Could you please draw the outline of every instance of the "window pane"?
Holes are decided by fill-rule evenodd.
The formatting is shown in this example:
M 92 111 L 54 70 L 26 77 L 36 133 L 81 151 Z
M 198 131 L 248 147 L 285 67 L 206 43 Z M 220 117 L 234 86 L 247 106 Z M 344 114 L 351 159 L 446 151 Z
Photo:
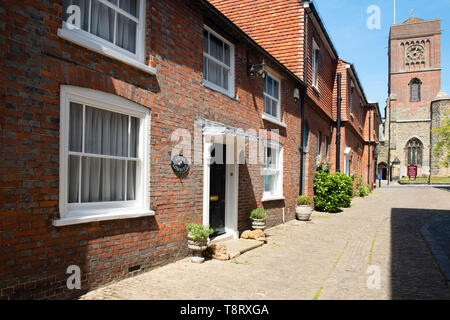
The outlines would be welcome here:
M 124 160 L 102 159 L 100 158 L 82 157 L 81 203 L 92 202 L 123 201 L 125 194 L 125 172 L 126 168 Z
M 225 61 L 224 61 L 228 66 L 232 65 L 230 63 L 231 58 L 231 54 L 230 47 L 228 44 L 224 44 L 224 55 Z
M 79 173 L 80 157 L 78 156 L 74 156 L 70 155 L 68 161 L 68 202 L 71 203 L 75 203 L 79 202 Z
M 210 55 L 222 62 L 224 62 L 223 53 L 223 42 L 214 36 L 215 35 L 210 34 Z
M 68 18 L 74 15 L 74 11 L 72 6 L 70 9 L 68 14 L 67 11 L 71 5 L 79 6 L 81 15 L 80 18 L 80 28 L 86 31 L 88 31 L 89 16 L 89 0 L 64 0 L 62 1 L 63 5 L 63 20 L 67 23 L 73 24 L 76 22 L 72 19 Z
M 92 0 L 91 25 L 91 33 L 100 37 L 112 43 L 114 39 L 114 28 L 115 12 L 114 10 L 95 0 Z
M 209 49 L 208 42 L 209 41 L 208 37 L 208 33 L 205 29 L 203 32 L 204 46 L 204 52 L 209 53 Z
M 271 115 L 276 118 L 278 118 L 278 102 L 276 100 L 272 100 L 272 110 Z
M 136 17 L 138 17 L 139 11 L 138 9 L 139 1 L 135 0 L 121 0 L 120 3 L 119 7 L 125 11 Z
M 265 162 L 264 167 L 268 169 L 277 169 L 277 150 L 274 149 L 269 147 L 266 147 L 265 150 Z
M 208 79 L 208 60 L 205 56 L 203 59 L 203 79 L 209 80 Z
M 128 161 L 127 166 L 127 200 L 135 200 L 136 198 L 136 162 L 134 161 Z
M 264 97 L 264 112 L 267 114 L 271 114 L 272 107 L 271 105 L 272 101 L 269 97 L 265 96 Z
M 116 45 L 133 53 L 136 53 L 136 46 L 137 26 L 136 22 L 135 22 L 120 14 L 117 15 Z
M 131 120 L 130 127 L 130 134 L 131 132 L 130 139 L 130 157 L 137 157 L 138 153 L 139 141 L 139 131 L 140 121 L 139 119 L 134 117 L 130 117 L 130 122 Z
M 222 74 L 221 76 L 222 67 L 218 65 L 218 64 L 211 60 L 208 60 L 208 81 L 209 81 L 217 85 L 222 86 L 222 78 L 221 80 Z
M 273 96 L 277 99 L 279 99 L 279 82 L 275 80 L 273 80 Z
M 273 96 L 273 79 L 271 77 L 267 76 L 267 80 L 266 91 L 267 89 L 266 93 L 272 96 Z
M 222 67 L 223 77 L 223 86 L 227 91 L 229 87 L 229 85 L 228 85 L 229 83 L 228 74 L 229 74 L 227 69 L 226 71 L 226 69 Z
M 82 134 L 83 112 L 83 106 L 79 104 L 72 102 L 70 104 L 70 109 L 69 132 L 69 151 L 82 152 Z
M 275 181 L 276 176 L 274 175 L 267 175 L 265 176 L 264 177 L 264 192 L 272 194 L 276 193 L 275 192 Z
M 90 153 L 117 156 L 128 156 L 128 116 L 125 115 L 87 106 L 86 105 L 85 134 L 85 152 Z

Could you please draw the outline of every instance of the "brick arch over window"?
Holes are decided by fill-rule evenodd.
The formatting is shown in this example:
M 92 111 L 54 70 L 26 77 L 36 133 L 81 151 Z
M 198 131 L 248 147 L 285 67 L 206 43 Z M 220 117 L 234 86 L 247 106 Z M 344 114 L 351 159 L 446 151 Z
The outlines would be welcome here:
M 421 80 L 417 78 L 413 78 L 409 83 L 410 89 L 410 101 L 412 102 L 416 102 L 421 101 L 421 88 L 422 82 Z
M 422 165 L 423 157 L 423 143 L 417 138 L 411 138 L 406 145 L 405 152 L 405 157 L 407 165 L 408 165 L 412 164 L 420 166 Z

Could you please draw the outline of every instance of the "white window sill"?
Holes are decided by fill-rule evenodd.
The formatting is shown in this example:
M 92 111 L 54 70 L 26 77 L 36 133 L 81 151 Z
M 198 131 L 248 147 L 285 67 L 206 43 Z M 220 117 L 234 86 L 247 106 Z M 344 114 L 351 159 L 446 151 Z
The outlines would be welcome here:
M 262 202 L 273 201 L 281 200 L 285 200 L 285 197 L 281 195 L 272 195 L 270 196 L 263 196 L 262 201 Z
M 204 79 L 202 81 L 202 85 L 212 90 L 223 94 L 233 99 L 234 100 L 238 100 L 234 98 L 231 92 L 231 90 L 227 90 L 219 86 Z
M 271 116 L 264 114 L 262 115 L 262 119 L 275 124 L 284 128 L 287 128 L 287 125 L 278 120 Z
M 157 74 L 156 68 L 147 65 L 135 59 L 99 43 L 97 43 L 81 35 L 75 30 L 70 30 L 62 28 L 58 28 L 58 36 L 66 40 L 74 43 L 81 46 L 93 51 L 104 55 L 124 63 L 153 75 Z
M 137 218 L 150 216 L 154 216 L 156 212 L 149 210 L 135 210 L 137 211 L 132 211 L 124 213 L 124 212 L 105 213 L 101 214 L 94 212 L 90 214 L 76 215 L 71 215 L 71 216 L 59 219 L 53 221 L 53 226 L 58 227 L 70 225 L 87 223 L 91 222 L 112 220 L 125 219 Z

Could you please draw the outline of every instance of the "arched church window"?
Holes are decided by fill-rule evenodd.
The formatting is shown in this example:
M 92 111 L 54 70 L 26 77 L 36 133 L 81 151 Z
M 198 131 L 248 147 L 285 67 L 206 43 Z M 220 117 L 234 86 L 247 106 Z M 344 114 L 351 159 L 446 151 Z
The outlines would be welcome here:
M 407 154 L 407 161 L 408 165 L 412 164 L 417 165 L 422 165 L 422 153 L 423 149 L 422 144 L 418 139 L 414 138 L 408 142 L 406 150 Z
M 421 100 L 421 87 L 422 83 L 420 79 L 416 78 L 415 78 L 411 80 L 409 84 L 410 88 L 410 101 L 413 102 L 417 102 Z

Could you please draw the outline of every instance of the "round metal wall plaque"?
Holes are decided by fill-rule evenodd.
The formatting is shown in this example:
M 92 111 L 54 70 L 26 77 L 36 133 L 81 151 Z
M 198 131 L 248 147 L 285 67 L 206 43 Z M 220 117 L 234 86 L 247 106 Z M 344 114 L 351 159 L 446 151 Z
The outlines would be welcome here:
M 173 170 L 176 174 L 182 174 L 186 173 L 189 169 L 189 166 L 188 161 L 184 156 L 178 155 L 179 156 L 174 156 L 171 161 L 171 166 Z

